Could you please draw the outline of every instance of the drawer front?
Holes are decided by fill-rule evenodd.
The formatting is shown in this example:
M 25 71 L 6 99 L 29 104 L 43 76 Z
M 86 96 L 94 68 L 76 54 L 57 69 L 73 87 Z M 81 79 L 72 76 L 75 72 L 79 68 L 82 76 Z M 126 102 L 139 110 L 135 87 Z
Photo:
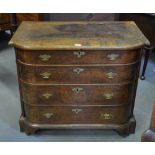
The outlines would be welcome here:
M 115 83 L 128 82 L 132 81 L 135 76 L 137 69 L 136 64 L 132 65 L 118 66 L 40 66 L 22 65 L 23 64 L 19 65 L 20 71 L 20 75 L 23 80 L 30 83 L 47 84 L 62 84 L 66 83 L 71 84 L 80 84 L 109 83 Z
M 43 107 L 31 106 L 25 105 L 26 118 L 27 118 L 29 122 L 39 124 L 122 124 L 128 121 L 130 113 L 130 109 L 129 105 L 127 106 L 123 106 L 112 108 L 114 107 L 92 106 L 94 107 L 88 106 L 71 106 L 67 107 L 59 106 L 47 107 Z
M 25 63 L 32 64 L 42 64 L 46 65 L 53 64 L 119 64 L 130 63 L 134 62 L 138 60 L 140 55 L 140 49 L 136 50 L 126 51 L 17 51 L 17 59 Z
M 65 106 L 72 105 L 117 105 L 126 104 L 130 103 L 132 89 L 132 85 L 131 84 L 125 85 L 112 85 L 114 86 L 109 85 L 105 86 L 106 85 L 34 85 L 23 83 L 21 82 L 22 93 L 23 95 L 23 99 L 26 104 L 41 106 L 47 106 L 56 105 L 54 106 L 61 105 Z

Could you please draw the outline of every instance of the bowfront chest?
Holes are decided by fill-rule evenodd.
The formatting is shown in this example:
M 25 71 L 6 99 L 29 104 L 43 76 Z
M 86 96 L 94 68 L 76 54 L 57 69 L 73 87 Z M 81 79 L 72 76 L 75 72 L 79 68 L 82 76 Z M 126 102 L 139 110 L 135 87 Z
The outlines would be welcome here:
M 19 27 L 10 42 L 15 47 L 19 84 L 21 100 L 21 107 L 22 111 L 20 119 L 20 129 L 27 134 L 31 134 L 40 129 L 114 129 L 121 135 L 134 133 L 136 124 L 133 113 L 141 58 L 144 45 L 149 43 L 149 42 L 138 28 L 134 22 L 23 22 Z

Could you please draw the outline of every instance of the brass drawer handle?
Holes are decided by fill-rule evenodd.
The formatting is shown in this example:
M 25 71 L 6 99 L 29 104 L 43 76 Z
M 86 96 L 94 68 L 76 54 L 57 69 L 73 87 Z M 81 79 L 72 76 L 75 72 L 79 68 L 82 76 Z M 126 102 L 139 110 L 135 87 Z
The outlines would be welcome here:
M 52 113 L 45 113 L 42 115 L 48 119 L 53 117 L 55 115 Z
M 49 93 L 45 93 L 41 95 L 46 99 L 48 99 L 52 96 L 54 95 Z
M 109 113 L 101 113 L 100 117 L 101 115 L 101 119 L 109 120 L 110 119 L 114 116 L 113 115 Z
M 80 58 L 86 54 L 84 51 L 76 51 L 72 53 L 78 57 L 76 58 Z
M 42 54 L 44 55 L 39 55 L 39 58 L 43 61 L 48 61 L 51 57 L 51 56 L 47 54 Z
M 105 99 L 109 100 L 113 98 L 112 97 L 115 95 L 112 93 L 105 93 L 104 95 Z
M 73 72 L 76 72 L 74 73 L 79 74 L 85 70 L 82 68 L 75 68 L 74 70 L 73 68 Z
M 108 72 L 110 73 L 106 73 L 106 74 L 109 79 L 113 79 L 117 74 L 118 73 Z
M 75 112 L 77 114 L 80 112 L 82 112 L 82 109 L 78 108 L 74 108 L 73 110 L 72 108 L 72 112 Z
M 72 91 L 76 93 L 81 93 L 79 92 L 83 91 L 83 88 L 77 87 L 78 88 L 73 88 Z
M 109 55 L 108 53 L 107 58 L 109 58 L 109 60 L 113 61 L 117 59 L 119 56 L 119 54 L 112 53 L 110 54 Z
M 52 74 L 48 72 L 45 72 L 40 74 L 41 75 L 43 79 L 49 79 L 51 75 Z

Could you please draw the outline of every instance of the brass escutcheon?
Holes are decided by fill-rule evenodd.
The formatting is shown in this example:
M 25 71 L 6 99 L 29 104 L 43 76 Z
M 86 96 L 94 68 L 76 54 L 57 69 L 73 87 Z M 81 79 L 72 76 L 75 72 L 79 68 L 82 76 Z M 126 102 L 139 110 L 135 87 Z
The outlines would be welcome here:
M 44 55 L 39 55 L 39 58 L 43 61 L 48 61 L 51 57 L 51 56 L 47 54 L 42 54 Z
M 79 108 L 75 108 L 71 110 L 73 111 L 71 112 L 75 112 L 77 114 L 83 110 Z
M 74 70 L 73 68 L 73 72 L 76 72 L 74 73 L 79 74 L 85 70 L 82 68 L 75 68 Z
M 76 51 L 72 53 L 78 57 L 76 58 L 81 58 L 82 55 L 83 57 L 86 53 L 83 51 Z
M 48 119 L 54 116 L 54 114 L 52 113 L 44 113 L 43 116 L 44 116 Z
M 119 54 L 111 53 L 112 54 L 108 54 L 107 57 L 110 58 L 108 59 L 112 61 L 117 59 L 119 56 Z
M 112 118 L 114 116 L 112 114 L 108 113 L 101 113 L 101 115 L 100 115 L 102 119 L 108 120 Z
M 118 73 L 108 72 L 110 73 L 106 73 L 106 74 L 109 79 L 113 79 L 117 74 Z
M 45 93 L 41 95 L 46 99 L 48 99 L 52 96 L 54 95 L 49 93 Z
M 79 92 L 83 91 L 83 88 L 77 87 L 75 88 L 73 88 L 72 91 L 76 93 L 81 93 Z
M 113 93 L 105 93 L 104 95 L 105 99 L 110 100 L 108 99 L 112 99 L 113 95 L 114 97 Z
M 52 74 L 48 72 L 45 72 L 40 74 L 42 77 L 42 78 L 46 79 L 50 79 L 49 78 L 51 75 Z

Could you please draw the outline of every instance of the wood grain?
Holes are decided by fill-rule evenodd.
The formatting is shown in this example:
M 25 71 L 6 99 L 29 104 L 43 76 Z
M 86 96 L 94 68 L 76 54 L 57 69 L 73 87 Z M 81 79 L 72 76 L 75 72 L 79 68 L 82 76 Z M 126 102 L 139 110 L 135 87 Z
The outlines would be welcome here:
M 75 51 L 77 50 L 71 51 L 64 51 L 66 50 L 60 51 L 31 51 L 17 50 L 17 56 L 20 61 L 28 64 L 43 65 L 65 64 L 63 65 L 68 64 L 120 64 L 131 63 L 135 62 L 139 59 L 140 53 L 140 49 L 134 49 L 136 50 L 131 50 L 127 51 L 121 50 L 101 51 L 87 51 L 83 50 Z M 50 58 L 43 60 L 45 59 L 41 59 L 41 56 L 47 56 Z M 84 53 L 84 55 L 80 54 L 80 52 Z
M 138 28 L 134 22 L 24 22 L 19 26 L 18 30 L 13 37 L 10 42 L 10 44 L 16 46 L 14 47 L 23 49 L 32 50 L 72 50 L 91 49 L 95 50 L 96 49 L 100 50 L 121 49 L 132 49 L 144 46 L 144 44 L 149 44 L 149 42 L 141 32 Z
M 134 76 L 137 71 L 136 67 L 136 64 L 123 66 L 116 66 L 118 67 L 112 66 L 103 66 L 105 65 L 94 66 L 90 65 L 90 66 L 44 66 L 38 66 L 28 65 L 20 63 L 17 64 L 19 64 L 21 79 L 28 83 L 49 84 L 66 84 L 64 83 L 71 84 L 82 84 L 87 83 L 85 84 L 108 83 L 125 83 L 130 82 L 136 77 Z M 78 74 L 73 70 L 79 69 L 83 70 Z M 49 74 L 48 78 L 44 78 L 43 74 L 45 73 Z M 110 73 L 111 74 L 113 75 L 111 77 Z
M 29 122 L 39 124 L 84 124 L 121 124 L 126 123 L 129 119 L 130 113 L 129 106 L 115 107 L 116 108 L 110 107 L 95 107 L 85 106 L 79 107 L 81 106 L 60 107 L 56 106 L 50 107 L 37 107 L 25 105 L 26 115 Z M 47 113 L 53 113 L 53 115 L 51 118 L 47 118 L 43 115 Z M 77 114 L 72 110 L 75 109 L 78 108 L 82 110 Z M 110 114 L 110 118 L 109 116 L 106 120 L 103 116 L 102 118 L 102 114 Z
M 39 85 L 29 84 L 22 82 L 21 83 L 23 95 L 23 101 L 27 104 L 37 106 L 51 106 L 53 105 L 58 106 L 63 105 L 61 106 L 78 105 L 112 105 L 110 106 L 129 104 L 131 103 L 131 92 L 133 88 L 134 87 L 130 84 L 122 85 L 100 85 L 102 84 L 96 85 Z M 77 93 L 72 90 L 76 88 L 82 88 L 82 90 L 78 93 Z M 106 93 L 111 95 L 110 98 L 106 97 Z M 47 93 L 47 96 L 43 95 Z

